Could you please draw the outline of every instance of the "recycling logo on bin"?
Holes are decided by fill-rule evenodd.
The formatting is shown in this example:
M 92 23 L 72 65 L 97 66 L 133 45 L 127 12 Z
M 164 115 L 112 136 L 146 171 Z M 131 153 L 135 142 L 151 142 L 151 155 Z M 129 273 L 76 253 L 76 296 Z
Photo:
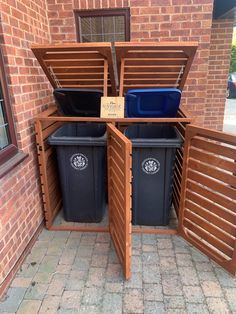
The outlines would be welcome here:
M 157 173 L 160 169 L 160 163 L 157 159 L 153 158 L 147 158 L 143 160 L 142 165 L 142 169 L 146 174 L 150 174 L 152 175 Z
M 78 170 L 83 170 L 87 168 L 88 164 L 88 159 L 84 154 L 78 153 L 77 154 L 73 154 L 70 159 L 71 166 L 75 169 Z

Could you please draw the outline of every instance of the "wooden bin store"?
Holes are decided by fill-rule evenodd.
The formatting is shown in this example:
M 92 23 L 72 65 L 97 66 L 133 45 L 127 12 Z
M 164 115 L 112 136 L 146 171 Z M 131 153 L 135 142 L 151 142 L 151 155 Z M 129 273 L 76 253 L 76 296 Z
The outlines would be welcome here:
M 127 280 L 131 275 L 131 237 L 133 232 L 140 233 L 157 233 L 178 234 L 232 274 L 236 276 L 236 136 L 196 126 L 191 124 L 192 120 L 184 108 L 180 107 L 176 118 L 132 118 L 112 119 L 81 117 L 65 117 L 59 113 L 57 107 L 53 106 L 38 115 L 35 122 L 38 156 L 46 227 L 50 230 L 70 230 L 100 232 L 109 232 L 113 241 L 115 249 L 123 268 L 124 276 Z M 113 48 L 110 43 L 93 43 L 33 46 L 33 51 L 54 89 L 60 87 L 93 88 L 103 89 L 104 96 L 117 95 L 123 96 L 128 89 L 135 88 L 145 88 L 174 87 L 182 90 L 192 63 L 198 45 L 192 42 L 148 43 L 126 43 L 115 43 Z M 62 201 L 57 170 L 55 151 L 47 142 L 47 138 L 60 126 L 69 122 L 86 122 L 107 123 L 108 141 L 107 145 L 108 155 L 108 203 L 109 223 L 107 227 L 61 225 L 57 226 L 52 224 L 62 205 Z M 184 142 L 183 148 L 177 150 L 175 168 L 173 190 L 173 205 L 178 218 L 178 229 L 163 229 L 131 227 L 132 142 L 122 134 L 123 128 L 132 123 L 168 123 L 176 126 Z M 114 71 L 114 50 L 116 55 L 116 62 L 119 79 L 119 85 L 116 81 Z

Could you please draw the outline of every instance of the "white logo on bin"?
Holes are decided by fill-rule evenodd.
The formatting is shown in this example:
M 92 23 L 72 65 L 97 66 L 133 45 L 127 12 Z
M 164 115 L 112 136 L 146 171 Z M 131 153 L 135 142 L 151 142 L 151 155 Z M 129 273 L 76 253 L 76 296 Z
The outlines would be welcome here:
M 160 169 L 160 163 L 157 159 L 153 158 L 147 158 L 143 160 L 142 165 L 142 170 L 147 174 L 156 174 Z
M 88 164 L 88 158 L 84 155 L 80 153 L 72 155 L 70 159 L 71 165 L 74 169 L 79 170 L 83 170 L 87 168 Z

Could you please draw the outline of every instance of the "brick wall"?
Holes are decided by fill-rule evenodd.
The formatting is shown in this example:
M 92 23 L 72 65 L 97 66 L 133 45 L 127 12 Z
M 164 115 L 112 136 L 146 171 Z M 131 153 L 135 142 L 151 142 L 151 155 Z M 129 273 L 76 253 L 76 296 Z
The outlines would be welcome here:
M 50 41 L 47 12 L 45 9 L 48 6 L 45 0 L 34 1 L 8 0 L 1 0 L 0 7 L 1 20 L 0 37 L 5 60 L 7 80 L 9 85 L 9 91 L 19 147 L 23 152 L 28 154 L 28 157 L 0 180 L 0 294 L 3 281 L 12 269 L 42 221 L 42 205 L 36 154 L 33 122 L 33 118 L 48 104 L 52 101 L 51 96 L 50 87 L 46 78 L 34 57 L 30 49 L 31 43 L 45 43 Z M 13 275 L 12 271 L 10 276 L 7 280 Z
M 195 41 L 199 42 L 199 48 L 185 87 L 182 102 L 188 106 L 188 110 L 197 118 L 197 123 L 203 123 L 207 94 L 207 86 L 208 64 L 210 41 L 213 0 L 195 0 L 194 5 L 192 0 L 105 0 L 98 1 L 88 0 L 49 0 L 48 3 L 50 28 L 52 41 L 56 42 L 67 41 L 76 41 L 76 36 L 75 21 L 73 11 L 75 9 L 109 8 L 120 7 L 130 7 L 131 17 L 131 40 L 136 41 L 168 41 L 172 40 L 177 41 L 182 40 Z
M 205 117 L 204 126 L 212 128 L 217 128 L 218 130 L 222 130 L 224 115 L 225 101 L 226 95 L 227 81 L 229 69 L 231 49 L 232 43 L 233 28 L 234 20 L 214 20 L 212 24 L 212 28 L 210 48 L 210 54 L 208 68 L 209 69 L 207 87 L 208 93 L 208 97 L 205 110 Z

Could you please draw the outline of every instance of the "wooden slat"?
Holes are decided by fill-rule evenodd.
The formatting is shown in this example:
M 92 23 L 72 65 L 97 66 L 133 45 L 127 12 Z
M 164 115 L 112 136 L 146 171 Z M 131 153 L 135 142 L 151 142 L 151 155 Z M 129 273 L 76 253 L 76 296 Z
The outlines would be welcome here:
M 199 249 L 234 275 L 236 275 L 236 183 L 235 168 L 236 136 L 195 126 L 187 126 L 185 135 L 186 137 L 184 148 L 183 173 L 181 191 L 181 198 L 179 216 L 179 233 L 188 241 Z
M 232 250 L 224 245 L 223 243 L 213 236 L 208 232 L 192 222 L 192 221 L 184 219 L 184 226 L 198 236 L 198 237 L 203 239 L 208 242 L 211 246 L 215 248 L 220 252 L 221 252 L 226 255 L 230 258 L 232 258 Z
M 235 160 L 236 153 L 236 149 L 234 148 L 227 147 L 227 145 L 222 145 L 214 143 L 211 141 L 203 139 L 204 138 L 194 137 L 191 142 L 191 146 L 195 147 L 199 149 L 203 149 L 205 151 L 213 153 Z
M 228 211 L 224 208 L 208 200 L 197 194 L 192 193 L 192 191 L 188 190 L 186 192 L 186 200 L 189 200 L 210 211 L 215 215 L 216 215 L 221 218 L 220 219 L 220 223 L 218 224 L 222 224 L 222 228 L 229 233 L 230 233 L 234 236 L 236 236 L 236 215 L 233 213 Z
M 174 59 L 168 58 L 169 59 L 163 58 L 155 58 L 151 59 L 147 58 L 139 59 L 126 59 L 125 57 L 125 66 L 132 66 L 130 65 L 136 66 L 147 65 L 152 66 L 161 65 L 159 66 L 168 65 L 184 65 L 187 59 L 185 58 L 172 58 Z
M 198 149 L 191 148 L 189 153 L 189 157 L 211 165 L 211 166 L 215 166 L 218 168 L 223 169 L 229 171 L 233 172 L 231 173 L 236 173 L 236 163 L 228 160 L 226 159 L 221 158 L 218 156 L 210 154 L 204 151 L 196 150 Z
M 198 184 L 198 182 L 194 182 L 189 180 L 187 180 L 187 189 L 188 189 L 195 193 L 199 194 L 208 199 L 226 208 L 236 214 L 236 200 L 234 200 L 234 201 L 224 197 L 223 195 L 211 190 L 206 189 L 209 187 Z M 231 219 L 228 221 L 231 221 L 232 217 L 228 218 Z
M 195 160 L 191 158 L 189 160 L 189 167 L 190 167 L 196 171 L 204 174 L 205 175 L 206 175 L 219 180 L 226 184 L 233 185 L 235 188 L 236 186 L 236 176 L 233 176 L 225 172 L 218 170 L 218 168 L 211 167 L 210 165 L 206 165 Z

